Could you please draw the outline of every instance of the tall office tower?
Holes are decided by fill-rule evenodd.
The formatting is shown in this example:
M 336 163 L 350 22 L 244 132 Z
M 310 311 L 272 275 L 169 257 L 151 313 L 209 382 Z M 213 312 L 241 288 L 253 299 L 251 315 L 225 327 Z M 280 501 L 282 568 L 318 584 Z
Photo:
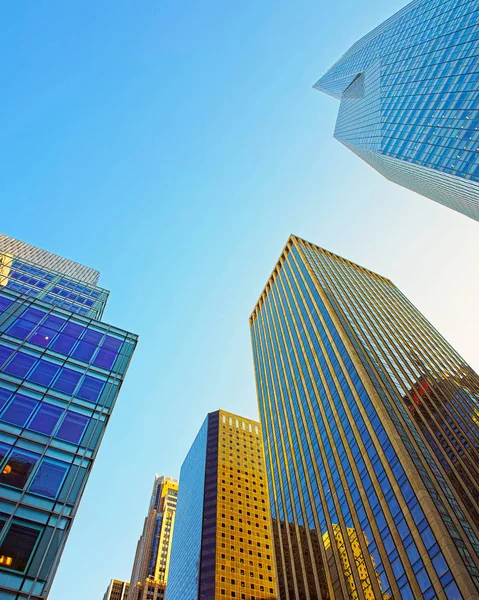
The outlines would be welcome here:
M 450 600 L 479 598 L 479 532 L 476 509 L 479 496 L 479 377 L 408 300 L 388 279 L 291 235 L 252 314 L 251 327 L 258 398 L 264 434 L 281 600 L 306 599 L 427 599 Z
M 171 541 L 174 527 L 178 490 L 178 484 L 177 480 L 167 477 L 156 475 L 147 516 L 145 520 L 142 534 L 138 542 L 130 582 L 130 588 L 128 600 L 159 600 L 164 598 L 168 577 L 171 549 Z
M 103 600 L 127 600 L 129 587 L 129 583 L 118 580 L 112 579 L 105 593 Z
M 335 131 L 336 138 L 388 179 L 479 221 L 479 82 L 476 66 L 479 61 L 479 0 L 415 0 L 353 45 L 313 87 L 341 100 Z
M 109 293 L 97 285 L 99 272 L 0 234 L 0 597 L 4 600 L 44 600 L 47 596 L 84 489 L 137 341 L 137 336 L 100 321 Z
M 246 600 L 277 599 L 276 589 L 268 491 L 260 426 L 257 422 L 220 410 L 208 414 L 181 468 L 176 528 L 174 534 L 167 600 L 208 600 L 231 599 Z

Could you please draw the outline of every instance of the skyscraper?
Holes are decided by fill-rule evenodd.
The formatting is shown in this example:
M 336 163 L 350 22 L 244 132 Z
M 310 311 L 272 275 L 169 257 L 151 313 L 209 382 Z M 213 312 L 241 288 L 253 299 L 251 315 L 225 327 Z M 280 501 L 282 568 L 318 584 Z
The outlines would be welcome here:
M 97 271 L 0 234 L 0 597 L 4 600 L 42 600 L 46 598 L 90 472 L 136 344 L 137 336 L 102 322 L 101 319 L 109 293 L 97 285 L 99 275 Z
M 337 139 L 390 180 L 477 220 L 479 216 L 479 79 L 476 66 L 479 61 L 479 0 L 415 0 L 354 44 L 316 84 L 315 88 L 341 100 L 335 133 Z
M 103 600 L 127 600 L 129 587 L 129 583 L 118 580 L 112 579 L 105 593 Z
M 256 422 L 221 410 L 208 414 L 181 468 L 176 528 L 174 534 L 167 600 L 217 600 L 221 598 L 244 600 L 277 599 L 276 589 L 269 503 L 260 425 Z
M 174 528 L 178 489 L 178 484 L 177 480 L 167 477 L 156 475 L 147 516 L 145 520 L 142 534 L 138 542 L 130 582 L 130 588 L 128 600 L 159 600 L 164 598 L 168 577 L 172 536 Z
M 265 440 L 280 600 L 306 599 L 444 599 L 477 598 L 479 591 L 479 531 L 477 523 L 477 501 L 479 489 L 479 377 L 390 280 L 291 235 L 250 318 L 258 399 Z

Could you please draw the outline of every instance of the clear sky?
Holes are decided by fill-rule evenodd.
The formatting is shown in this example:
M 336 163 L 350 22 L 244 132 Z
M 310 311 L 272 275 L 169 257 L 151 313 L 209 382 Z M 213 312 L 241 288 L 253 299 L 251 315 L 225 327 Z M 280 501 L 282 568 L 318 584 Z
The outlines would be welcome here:
M 101 270 L 101 284 L 112 291 L 104 320 L 140 334 L 140 343 L 102 445 L 59 568 L 50 600 L 101 600 L 110 577 L 128 579 L 155 473 L 178 477 L 180 466 L 207 412 L 221 408 L 255 418 L 257 413 L 248 317 L 291 232 L 391 278 L 473 366 L 479 368 L 478 279 L 479 223 L 390 183 L 332 138 L 338 102 L 313 90 L 312 85 L 353 42 L 402 6 L 403 0 L 321 2 L 317 0 L 157 0 L 125 1 L 37 0 L 33 2 L 2 2 L 0 10 L 0 190 L 4 233 Z

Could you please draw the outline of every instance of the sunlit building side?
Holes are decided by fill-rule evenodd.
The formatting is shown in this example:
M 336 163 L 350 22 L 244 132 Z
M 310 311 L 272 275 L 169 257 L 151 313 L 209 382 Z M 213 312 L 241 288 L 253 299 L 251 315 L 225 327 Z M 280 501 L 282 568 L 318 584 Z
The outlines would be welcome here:
M 362 600 L 395 598 L 462 599 L 477 597 L 479 590 L 479 535 L 476 514 L 479 479 L 479 377 L 390 280 L 301 239 L 291 235 L 250 318 L 258 398 L 265 443 L 279 586 L 282 600 L 330 598 L 336 600 L 355 598 Z

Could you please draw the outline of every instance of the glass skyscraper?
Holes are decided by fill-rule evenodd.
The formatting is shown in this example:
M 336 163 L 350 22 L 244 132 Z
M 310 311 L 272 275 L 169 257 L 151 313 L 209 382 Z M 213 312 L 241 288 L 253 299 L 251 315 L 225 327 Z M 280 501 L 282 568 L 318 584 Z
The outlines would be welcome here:
M 97 271 L 0 234 L 0 596 L 2 600 L 44 600 L 47 596 L 85 486 L 137 341 L 137 336 L 102 322 L 102 316 L 109 293 L 97 285 L 99 275 Z
M 479 0 L 415 0 L 354 44 L 316 84 L 315 88 L 341 100 L 334 136 L 387 178 L 472 218 L 479 221 L 479 71 Z
M 128 600 L 164 600 L 168 578 L 171 549 L 171 544 L 174 527 L 178 492 L 178 481 L 168 477 L 156 475 L 150 500 L 147 516 L 145 520 L 142 534 L 138 542 L 130 582 L 130 589 L 128 595 Z
M 390 280 L 291 235 L 250 318 L 258 398 L 265 445 L 277 563 L 280 600 L 311 599 L 455 600 L 479 597 L 479 377 Z
M 273 545 L 271 533 L 270 511 L 260 424 L 253 421 L 221 410 L 208 414 L 181 468 L 177 515 L 173 541 L 167 596 L 167 600 L 216 600 L 223 599 L 252 600 L 277 600 Z

